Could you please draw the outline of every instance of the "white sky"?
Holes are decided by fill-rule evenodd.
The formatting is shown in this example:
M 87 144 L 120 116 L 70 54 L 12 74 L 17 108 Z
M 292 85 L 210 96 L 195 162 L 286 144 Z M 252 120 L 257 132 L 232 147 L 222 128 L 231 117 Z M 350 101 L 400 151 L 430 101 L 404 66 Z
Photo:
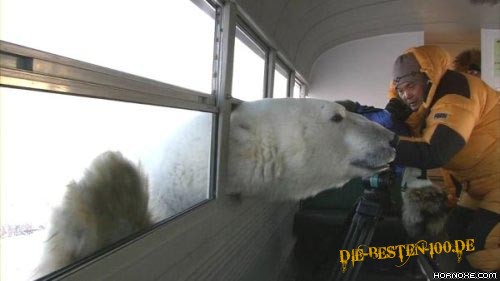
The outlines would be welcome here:
M 235 42 L 234 53 L 233 81 L 232 86 L 232 96 L 246 101 L 251 101 L 261 99 L 263 98 L 264 88 L 265 66 L 265 60 L 258 55 L 251 49 L 243 43 L 240 39 L 236 38 Z
M 273 97 L 276 98 L 285 98 L 287 94 L 287 89 L 288 79 L 284 75 L 280 73 L 276 67 L 274 75 L 274 80 Z

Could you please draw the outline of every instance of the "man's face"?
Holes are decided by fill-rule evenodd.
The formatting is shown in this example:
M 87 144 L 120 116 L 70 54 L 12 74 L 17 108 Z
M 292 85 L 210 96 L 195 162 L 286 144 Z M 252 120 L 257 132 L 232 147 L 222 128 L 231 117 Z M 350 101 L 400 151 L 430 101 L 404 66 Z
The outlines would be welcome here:
M 404 82 L 400 84 L 395 88 L 399 96 L 403 101 L 406 104 L 412 109 L 410 110 L 416 111 L 424 101 L 424 85 L 423 81 L 413 81 L 409 82 Z

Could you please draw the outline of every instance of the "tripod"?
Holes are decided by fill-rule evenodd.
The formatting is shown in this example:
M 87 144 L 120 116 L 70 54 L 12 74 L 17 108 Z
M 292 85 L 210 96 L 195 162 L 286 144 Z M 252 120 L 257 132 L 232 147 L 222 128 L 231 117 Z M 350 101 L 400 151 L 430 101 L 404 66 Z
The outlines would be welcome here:
M 361 245 L 369 246 L 371 242 L 377 225 L 383 214 L 390 206 L 390 196 L 389 187 L 394 183 L 394 176 L 386 174 L 383 181 L 375 183 L 371 181 L 366 184 L 362 195 L 355 204 L 353 210 L 348 217 L 347 222 L 350 220 L 350 226 L 347 232 L 341 249 L 351 251 Z M 362 262 L 358 262 L 351 266 L 347 265 L 347 269 L 344 273 L 340 268 L 341 264 L 339 259 L 335 266 L 329 281 L 355 281 L 361 268 Z

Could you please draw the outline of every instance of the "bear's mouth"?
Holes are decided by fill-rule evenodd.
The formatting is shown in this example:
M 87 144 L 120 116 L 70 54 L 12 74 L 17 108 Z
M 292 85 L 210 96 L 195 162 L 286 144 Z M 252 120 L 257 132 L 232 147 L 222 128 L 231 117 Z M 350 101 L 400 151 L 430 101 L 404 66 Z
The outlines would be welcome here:
M 360 169 L 366 170 L 373 174 L 384 171 L 390 168 L 390 163 L 394 160 L 395 156 L 395 149 L 391 148 L 385 148 L 377 150 L 376 152 L 371 152 L 361 157 L 356 157 L 349 163 L 353 166 Z
M 355 160 L 351 162 L 351 165 L 362 169 L 369 170 L 373 172 L 380 172 L 389 169 L 389 164 L 387 163 L 382 164 L 384 165 L 378 165 L 372 162 L 364 160 Z

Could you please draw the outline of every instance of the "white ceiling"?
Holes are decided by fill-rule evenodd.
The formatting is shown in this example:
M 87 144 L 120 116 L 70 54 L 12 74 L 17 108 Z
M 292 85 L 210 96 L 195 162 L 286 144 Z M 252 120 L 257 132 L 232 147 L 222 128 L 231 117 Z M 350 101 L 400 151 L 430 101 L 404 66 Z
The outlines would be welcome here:
M 482 0 L 484 4 L 472 4 L 470 0 L 234 0 L 284 53 L 302 75 L 307 78 L 313 63 L 323 52 L 345 42 L 378 35 L 403 32 L 424 31 L 426 43 L 443 44 L 455 43 L 474 44 L 480 41 L 480 28 L 500 29 L 500 0 Z

